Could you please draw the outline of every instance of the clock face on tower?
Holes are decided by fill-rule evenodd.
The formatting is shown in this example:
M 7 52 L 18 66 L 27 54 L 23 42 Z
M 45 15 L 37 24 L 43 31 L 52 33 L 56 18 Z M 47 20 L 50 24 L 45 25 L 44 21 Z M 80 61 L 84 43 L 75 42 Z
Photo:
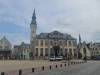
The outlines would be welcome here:
M 37 37 L 36 36 L 33 32 L 32 37 L 33 38 Z

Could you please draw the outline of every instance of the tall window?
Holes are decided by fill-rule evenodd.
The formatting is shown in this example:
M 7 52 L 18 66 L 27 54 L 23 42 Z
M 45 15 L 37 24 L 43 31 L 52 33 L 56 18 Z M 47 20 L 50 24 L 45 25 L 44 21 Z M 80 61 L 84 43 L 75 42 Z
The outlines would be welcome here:
M 53 41 L 50 41 L 50 45 L 52 46 L 53 45 Z
M 61 44 L 59 45 L 62 45 L 62 41 L 58 42 Z
M 36 54 L 34 55 L 38 56 L 38 48 L 36 48 Z
M 43 48 L 41 48 L 40 51 L 40 56 L 43 56 Z
M 65 41 L 65 46 L 67 46 L 67 41 Z
M 73 41 L 73 46 L 77 46 L 77 42 L 75 41 Z
M 71 41 L 69 41 L 69 46 L 71 46 Z
M 60 51 L 61 57 L 63 55 L 63 51 L 61 47 Z
M 68 50 L 69 49 L 65 49 L 65 53 L 64 51 L 65 55 L 66 56 L 67 56 Z
M 36 40 L 36 46 L 38 46 L 38 42 L 40 41 Z
M 72 57 L 72 49 L 69 49 L 69 53 Z
M 43 46 L 43 41 L 42 39 L 40 45 Z
M 77 57 L 77 52 L 75 48 L 74 51 L 74 57 Z
M 48 56 L 48 48 L 45 48 L 45 56 Z
M 50 51 L 50 55 L 53 56 L 54 55 L 54 51 L 51 47 Z
M 65 48 L 64 53 L 64 58 L 67 59 L 68 57 L 68 50 L 69 49 Z
M 48 44 L 48 41 L 46 39 L 45 41 L 45 46 L 49 45 Z

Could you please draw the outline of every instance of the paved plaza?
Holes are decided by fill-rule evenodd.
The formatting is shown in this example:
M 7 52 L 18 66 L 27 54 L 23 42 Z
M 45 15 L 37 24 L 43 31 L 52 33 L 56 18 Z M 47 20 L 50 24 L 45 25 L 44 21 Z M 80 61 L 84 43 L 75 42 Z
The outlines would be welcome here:
M 100 73 L 100 61 L 93 61 L 91 60 L 86 63 L 82 63 L 74 64 L 67 66 L 69 65 L 64 66 L 65 62 L 66 61 L 62 61 L 56 62 L 58 61 L 54 62 L 56 61 L 51 62 L 47 60 L 41 60 L 27 61 L 29 60 L 25 61 L 24 60 L 22 61 L 23 60 L 19 61 L 17 60 L 11 61 L 7 60 L 9 61 L 5 60 L 7 61 L 0 61 L 0 70 L 1 72 L 5 72 L 5 75 L 18 75 L 19 68 L 20 69 L 22 69 L 22 75 L 99 75 Z M 32 72 L 32 67 L 33 67 L 35 68 L 35 72 Z M 36 71 L 36 68 L 40 69 L 39 71 Z M 52 65 L 51 71 L 50 69 L 50 65 Z M 44 67 L 44 72 L 42 69 L 43 65 Z M 76 60 L 76 62 L 79 62 L 79 60 Z M 58 65 L 57 69 L 56 67 L 55 64 L 56 65 Z M 62 63 L 62 67 L 60 66 Z M 66 64 L 68 64 L 67 61 Z
M 27 75 L 100 75 L 100 61 L 89 61 L 88 63 L 78 64 L 66 67 L 66 68 L 55 69 L 46 71 L 38 72 L 36 72 L 33 74 L 34 73 L 26 74 Z
M 1 60 L 0 63 L 0 72 L 15 71 L 13 70 L 25 69 L 35 67 L 35 68 L 45 66 L 57 64 L 59 64 L 59 62 L 51 62 L 47 60 L 31 60 L 33 61 L 25 60 Z

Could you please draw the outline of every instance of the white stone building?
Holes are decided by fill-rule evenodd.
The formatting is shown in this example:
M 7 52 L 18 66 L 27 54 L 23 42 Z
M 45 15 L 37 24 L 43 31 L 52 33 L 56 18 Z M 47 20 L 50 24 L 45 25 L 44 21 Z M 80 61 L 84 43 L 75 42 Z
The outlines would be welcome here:
M 23 42 L 19 45 L 14 45 L 14 53 L 15 59 L 27 60 L 31 58 L 29 58 L 30 54 L 29 56 L 30 52 L 30 44 L 27 44 Z
M 0 44 L 0 59 L 9 59 L 11 56 L 12 49 L 12 45 L 11 44 L 5 36 L 2 38 L 1 37 Z
M 100 43 L 98 42 L 96 42 L 92 43 L 92 41 L 90 46 L 91 50 L 91 56 L 96 56 L 100 55 Z
M 31 31 L 30 34 L 30 55 L 31 59 L 49 59 L 51 55 L 52 56 L 56 56 L 55 55 L 59 56 L 61 55 L 64 57 L 62 58 L 67 58 L 68 56 L 68 54 L 70 54 L 72 58 L 77 57 L 77 39 L 73 37 L 69 34 L 65 33 L 62 33 L 58 31 L 54 31 L 47 33 L 40 33 L 38 36 L 36 32 L 37 31 L 37 27 L 36 18 L 35 9 L 32 17 L 32 20 L 30 26 Z M 54 49 L 56 46 L 57 48 L 56 50 Z

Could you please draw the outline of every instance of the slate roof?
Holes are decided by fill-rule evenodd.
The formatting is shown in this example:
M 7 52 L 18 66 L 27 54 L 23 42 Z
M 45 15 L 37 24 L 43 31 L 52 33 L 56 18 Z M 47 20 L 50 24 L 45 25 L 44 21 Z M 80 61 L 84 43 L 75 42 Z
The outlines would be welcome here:
M 52 31 L 54 32 L 46 33 L 39 33 L 41 34 L 37 35 L 37 39 L 59 39 L 72 40 L 76 40 L 76 38 L 75 38 L 70 35 L 66 33 L 62 33 L 58 31 Z

